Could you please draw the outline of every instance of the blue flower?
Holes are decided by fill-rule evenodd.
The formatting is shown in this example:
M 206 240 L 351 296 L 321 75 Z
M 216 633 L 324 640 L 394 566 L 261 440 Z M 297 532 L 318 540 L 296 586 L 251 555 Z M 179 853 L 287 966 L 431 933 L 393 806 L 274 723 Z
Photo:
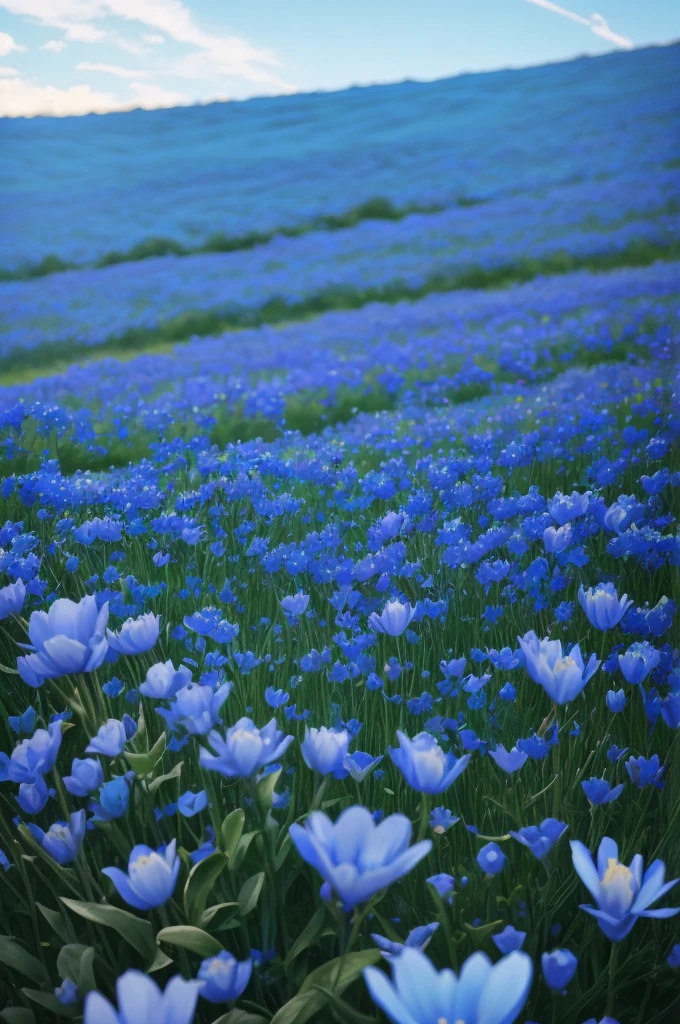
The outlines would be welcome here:
M 65 598 L 60 598 L 53 603 L 48 612 L 34 611 L 31 615 L 28 630 L 32 653 L 18 659 L 17 668 L 22 679 L 29 685 L 34 687 L 41 686 L 45 679 L 59 677 L 63 675 L 93 671 L 103 663 L 108 647 L 105 633 L 108 616 L 108 603 L 103 604 L 98 611 L 95 596 L 86 596 L 78 603 Z
M 476 858 L 477 862 L 482 869 L 487 874 L 492 876 L 501 873 L 507 861 L 507 857 L 503 852 L 498 844 L 494 842 L 489 842 L 479 850 Z
M 609 710 L 614 714 L 622 712 L 625 708 L 627 701 L 626 695 L 624 689 L 619 689 L 618 691 L 608 690 L 606 696 L 606 703 Z
M 28 736 L 32 735 L 35 729 L 37 713 L 33 707 L 29 706 L 20 716 L 8 716 L 8 723 L 13 732 L 19 735 L 24 734 Z
M 21 784 L 16 799 L 24 813 L 34 815 L 39 813 L 45 806 L 50 796 L 50 792 L 47 785 L 42 777 L 38 776 L 34 782 Z
M 100 787 L 104 780 L 103 768 L 98 760 L 93 758 L 80 759 L 74 757 L 71 768 L 71 775 L 63 777 L 64 785 L 68 792 L 77 797 L 84 797 L 89 795 Z
M 567 523 L 560 527 L 556 528 L 552 526 L 546 528 L 543 532 L 543 541 L 546 552 L 550 554 L 558 554 L 564 551 L 569 546 L 572 541 L 573 532 L 571 524 Z
M 410 786 L 419 792 L 431 794 L 438 794 L 447 790 L 462 773 L 469 763 L 471 755 L 467 754 L 458 759 L 451 753 L 445 753 L 435 738 L 426 732 L 419 733 L 412 740 L 401 731 L 397 731 L 397 738 L 400 744 L 399 748 L 388 747 L 388 753 Z
M 375 757 L 366 752 L 356 751 L 355 752 L 346 754 L 344 759 L 343 766 L 352 779 L 356 782 L 362 782 L 370 773 L 383 759 L 383 755 Z
M 85 996 L 84 1011 L 84 1024 L 189 1024 L 193 1021 L 201 983 L 193 980 L 186 981 L 179 974 L 172 978 L 162 993 L 153 979 L 143 972 L 130 969 L 118 978 L 116 985 L 118 1013 L 108 1000 L 95 990 Z
M 544 951 L 541 958 L 542 971 L 547 984 L 555 990 L 563 990 L 572 981 L 578 966 L 578 959 L 571 951 L 564 949 L 556 949 L 549 953 Z
M 232 690 L 231 683 L 225 683 L 215 691 L 208 685 L 190 683 L 177 693 L 169 708 L 156 708 L 157 713 L 164 718 L 171 730 L 175 730 L 179 724 L 191 735 L 205 735 L 219 722 L 220 710 Z
M 275 709 L 289 702 L 289 694 L 281 689 L 276 690 L 270 686 L 265 691 L 264 695 L 266 703 L 271 707 Z
M 109 647 L 119 653 L 130 656 L 144 653 L 152 648 L 157 643 L 160 627 L 160 616 L 150 613 L 146 613 L 135 619 L 131 618 L 126 619 L 118 634 L 107 629 L 106 633 Z
M 582 781 L 581 785 L 588 799 L 592 804 L 597 806 L 617 800 L 624 788 L 624 784 L 620 784 L 612 788 L 606 779 L 593 778 Z
M 616 590 L 612 583 L 600 583 L 594 588 L 585 589 L 581 586 L 578 593 L 578 599 L 591 625 L 601 631 L 606 631 L 618 625 L 633 602 L 624 594 L 620 600 Z
M 99 805 L 98 811 L 104 814 L 98 813 L 97 817 L 103 820 L 112 820 L 122 817 L 126 812 L 128 807 L 130 794 L 129 781 L 122 775 L 111 780 L 102 787 L 99 794 Z
M 297 594 L 283 598 L 280 603 L 282 609 L 288 618 L 295 619 L 303 615 L 307 608 L 310 600 L 309 596 L 299 591 Z
M 112 758 L 120 755 L 125 747 L 128 737 L 124 721 L 109 719 L 99 729 L 96 736 L 91 739 L 86 749 L 86 753 L 98 753 Z
M 26 595 L 26 588 L 24 583 L 20 578 L 16 581 L 0 589 L 0 622 L 12 615 L 18 615 L 22 610 Z
M 649 674 L 660 662 L 660 652 L 646 641 L 632 644 L 623 655 L 618 655 L 618 664 L 627 682 L 632 685 L 637 685 L 644 681 Z
M 534 826 L 525 827 L 517 831 L 510 831 L 510 835 L 529 849 L 537 859 L 541 859 L 547 855 L 561 836 L 567 829 L 567 825 L 553 818 L 546 818 L 538 827 Z
M 389 601 L 379 616 L 375 611 L 369 616 L 368 625 L 373 631 L 387 634 L 393 637 L 398 637 L 407 629 L 416 611 L 409 602 L 403 603 L 397 600 Z
M 182 816 L 188 818 L 194 817 L 208 806 L 208 798 L 205 790 L 202 790 L 197 793 L 187 791 L 178 798 L 177 803 L 177 809 Z
M 455 1024 L 460 1021 L 470 1024 L 514 1024 L 527 1000 L 533 974 L 532 958 L 522 952 L 513 952 L 493 965 L 484 953 L 476 952 L 464 962 L 458 976 L 449 968 L 438 973 L 428 958 L 421 950 L 406 948 L 392 963 L 392 983 L 384 972 L 374 967 L 366 968 L 363 973 L 371 997 L 393 1024 L 440 1024 L 445 1021 Z
M 46 833 L 37 826 L 31 823 L 27 826 L 34 837 L 48 854 L 58 863 L 63 866 L 75 860 L 79 852 L 86 830 L 86 813 L 84 809 L 70 815 L 70 822 L 55 822 Z
M 79 998 L 77 985 L 68 977 L 63 980 L 62 985 L 55 988 L 54 993 L 60 1003 L 64 1006 L 69 1006 L 77 1003 Z
M 512 925 L 507 925 L 502 932 L 492 936 L 492 940 L 501 954 L 505 955 L 511 952 L 521 949 L 524 943 L 527 933 L 516 930 Z
M 224 738 L 215 729 L 209 733 L 208 742 L 215 753 L 211 753 L 205 748 L 201 748 L 199 758 L 201 767 L 219 772 L 227 777 L 249 778 L 258 770 L 270 763 L 279 759 L 294 740 L 294 736 L 286 736 L 278 729 L 274 717 L 260 731 L 249 718 L 243 717 L 233 726 L 228 729 Z
M 427 884 L 431 885 L 442 899 L 452 896 L 455 884 L 455 878 L 450 874 L 442 872 L 435 875 L 431 876 L 426 879 Z
M 411 821 L 402 814 L 394 814 L 384 818 L 377 826 L 369 810 L 360 806 L 354 806 L 344 810 L 334 824 L 323 812 L 315 811 L 308 815 L 304 826 L 293 824 L 288 832 L 301 857 L 316 869 L 345 906 L 351 907 L 368 900 L 377 893 L 408 873 L 429 853 L 432 845 L 431 841 L 424 840 L 409 847 L 412 831 Z
M 332 774 L 339 779 L 346 777 L 347 773 L 344 763 L 351 737 L 346 730 L 330 730 L 323 726 L 319 729 L 306 727 L 304 739 L 300 746 L 300 750 L 307 766 L 322 775 Z
M 680 942 L 672 947 L 670 954 L 668 956 L 666 961 L 672 969 L 676 969 L 680 967 Z
M 610 940 L 618 942 L 625 938 L 632 929 L 638 917 L 669 918 L 680 912 L 680 908 L 667 908 L 649 911 L 648 907 L 673 888 L 680 878 L 664 884 L 665 866 L 661 860 L 655 860 L 643 875 L 643 857 L 637 853 L 628 867 L 618 861 L 618 847 L 614 840 L 606 837 L 601 840 L 597 856 L 597 868 L 588 849 L 579 841 L 571 841 L 572 859 L 575 870 L 597 903 L 597 909 L 587 904 L 580 907 L 596 918 L 601 929 Z
M 371 937 L 380 949 L 384 960 L 391 961 L 400 954 L 404 948 L 414 948 L 422 951 L 426 948 L 439 926 L 439 922 L 434 922 L 427 925 L 417 927 L 411 930 L 404 943 L 390 940 L 378 934 L 371 933 Z
M 590 492 L 582 494 L 574 490 L 571 495 L 565 495 L 558 491 L 547 503 L 548 510 L 558 525 L 562 526 L 587 513 L 590 500 Z
M 102 873 L 111 879 L 119 894 L 128 904 L 136 909 L 144 911 L 162 906 L 172 896 L 181 866 L 181 862 L 176 854 L 176 840 L 173 839 L 163 851 L 156 851 L 145 845 L 136 845 L 130 855 L 127 874 L 115 867 L 102 868 Z
M 228 951 L 223 950 L 214 957 L 203 960 L 198 971 L 197 980 L 203 983 L 200 992 L 201 997 L 212 1003 L 219 1004 L 237 999 L 247 987 L 252 971 L 253 962 L 251 958 L 240 962 Z
M 171 699 L 182 689 L 192 682 L 191 670 L 182 664 L 177 670 L 172 661 L 168 660 L 164 663 L 157 663 L 148 669 L 145 681 L 139 688 L 140 693 L 145 696 L 156 700 Z
M 600 664 L 594 653 L 585 666 L 577 643 L 567 656 L 563 656 L 560 640 L 539 639 L 533 631 L 529 631 L 523 638 L 517 638 L 525 655 L 527 670 L 532 679 L 543 687 L 554 702 L 559 705 L 569 702 L 579 695 Z
M 440 805 L 432 810 L 429 817 L 429 823 L 434 833 L 439 835 L 443 834 L 447 831 L 461 819 L 457 816 L 454 816 L 450 810 Z
M 516 772 L 522 767 L 528 758 L 528 754 L 513 747 L 509 752 L 502 744 L 498 744 L 497 749 L 488 751 L 489 755 L 503 771 L 509 774 Z
M 642 756 L 636 758 L 631 756 L 625 764 L 631 782 L 640 789 L 652 784 L 659 789 L 664 788 L 663 776 L 665 772 L 665 767 L 660 765 L 659 755 L 654 754 L 649 760 Z
M 32 783 L 52 769 L 55 763 L 62 737 L 60 720 L 50 724 L 47 730 L 38 728 L 31 738 L 25 739 L 16 745 L 9 759 L 6 754 L 0 752 L 0 781 L 10 781 L 20 783 Z

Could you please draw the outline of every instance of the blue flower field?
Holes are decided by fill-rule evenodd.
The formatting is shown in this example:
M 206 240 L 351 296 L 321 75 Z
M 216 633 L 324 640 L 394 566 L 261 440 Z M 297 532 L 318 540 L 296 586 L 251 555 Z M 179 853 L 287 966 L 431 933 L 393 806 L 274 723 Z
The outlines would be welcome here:
M 2 123 L 9 154 L 0 181 L 10 201 L 0 249 L 0 1020 L 8 1024 L 380 1024 L 668 1024 L 680 1009 L 680 658 L 679 572 L 680 388 L 680 44 L 513 72 L 185 109 Z

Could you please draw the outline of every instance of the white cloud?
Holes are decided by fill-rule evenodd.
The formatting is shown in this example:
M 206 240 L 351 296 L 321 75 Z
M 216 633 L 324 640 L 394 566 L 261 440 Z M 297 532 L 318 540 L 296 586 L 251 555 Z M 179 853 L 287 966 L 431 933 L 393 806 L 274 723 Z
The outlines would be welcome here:
M 590 18 L 585 17 L 560 6 L 548 0 L 525 0 L 528 2 L 590 28 L 593 33 L 613 43 L 623 49 L 632 49 L 634 45 L 631 40 L 613 31 L 601 14 L 593 13 Z
M 58 116 L 83 115 L 93 113 L 104 113 L 142 108 L 151 109 L 188 104 L 188 98 L 179 92 L 166 90 L 154 83 L 138 81 L 130 81 L 131 97 L 123 98 L 110 92 L 101 92 L 94 89 L 88 84 L 78 85 L 63 89 L 52 86 L 41 86 L 26 79 L 16 77 L 3 80 L 0 74 L 0 116 L 16 117 L 21 116 L 31 117 L 39 115 Z
M 50 40 L 41 46 L 40 50 L 57 53 L 62 51 L 66 47 L 66 43 L 62 40 Z
M 12 52 L 25 52 L 27 47 L 18 45 L 15 41 L 12 36 L 4 32 L 0 32 L 0 56 L 6 56 Z
M 142 37 L 143 41 L 151 45 L 161 45 L 165 43 L 165 40 L 163 36 L 158 34 L 144 34 Z
M 108 74 L 126 80 L 144 79 L 150 77 L 149 72 L 140 70 L 131 69 L 105 63 L 82 62 L 76 65 L 76 70 L 83 72 L 92 72 Z
M 8 66 L 0 65 L 0 78 L 10 78 L 15 77 L 19 75 L 19 71 L 15 68 Z
M 157 33 L 193 48 L 196 55 L 200 54 L 204 67 L 203 79 L 216 75 L 239 78 L 276 91 L 290 91 L 290 87 L 274 70 L 282 65 L 274 52 L 253 46 L 241 37 L 220 35 L 203 29 L 196 22 L 190 9 L 180 0 L 0 0 L 0 6 L 15 14 L 36 19 L 46 25 L 61 28 L 68 38 L 86 42 L 95 42 L 106 34 L 94 24 L 106 18 L 117 17 L 126 21 L 140 23 Z M 182 74 L 180 62 L 178 73 Z
M 32 116 L 41 114 L 54 116 L 77 115 L 119 109 L 119 101 L 113 94 L 97 92 L 88 85 L 79 85 L 64 89 L 51 86 L 41 86 L 24 79 L 17 78 L 0 82 L 0 116 Z

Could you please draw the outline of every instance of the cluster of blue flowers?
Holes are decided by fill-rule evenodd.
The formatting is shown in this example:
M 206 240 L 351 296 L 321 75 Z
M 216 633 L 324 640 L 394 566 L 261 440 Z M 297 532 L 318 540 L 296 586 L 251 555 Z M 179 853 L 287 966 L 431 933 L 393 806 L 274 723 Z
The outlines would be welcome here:
M 621 1024 L 662 1019 L 677 998 L 680 945 L 677 935 L 680 795 L 675 765 L 680 719 L 677 496 L 680 482 L 677 376 L 679 328 L 675 263 L 601 273 L 581 272 L 492 292 L 435 294 L 411 304 L 373 305 L 288 326 L 244 331 L 227 361 L 224 338 L 195 340 L 167 355 L 98 361 L 0 390 L 3 516 L 0 525 L 0 840 L 1 988 L 7 1020 L 30 1024 L 65 1016 L 93 1024 L 283 1024 L 329 1018 L 402 1024 Z M 580 220 L 560 200 L 494 198 L 495 207 L 553 211 L 550 244 L 570 244 Z M 475 224 L 468 209 L 382 226 L 422 259 L 410 232 L 442 231 L 445 249 L 455 223 Z M 655 210 L 655 190 L 674 176 L 669 166 L 630 199 L 642 217 Z M 343 234 L 368 263 L 379 264 L 364 225 Z M 588 227 L 607 251 L 621 227 L 613 213 L 607 229 Z M 590 183 L 593 197 L 622 196 L 610 182 Z M 394 276 L 397 260 L 373 269 Z M 312 234 L 296 241 L 320 252 Z

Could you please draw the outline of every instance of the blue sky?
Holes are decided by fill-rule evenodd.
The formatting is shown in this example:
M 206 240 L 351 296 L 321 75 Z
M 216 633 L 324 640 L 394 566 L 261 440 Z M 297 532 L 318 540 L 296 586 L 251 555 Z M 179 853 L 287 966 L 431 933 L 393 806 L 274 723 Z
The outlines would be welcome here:
M 542 63 L 574 57 L 680 39 L 680 4 L 669 0 L 566 0 L 564 5 L 542 0 L 242 0 L 236 4 L 227 0 L 0 0 L 0 115 L 77 114 L 142 106 L 153 107 L 301 91 L 338 89 L 357 84 L 443 77 L 463 72 Z

